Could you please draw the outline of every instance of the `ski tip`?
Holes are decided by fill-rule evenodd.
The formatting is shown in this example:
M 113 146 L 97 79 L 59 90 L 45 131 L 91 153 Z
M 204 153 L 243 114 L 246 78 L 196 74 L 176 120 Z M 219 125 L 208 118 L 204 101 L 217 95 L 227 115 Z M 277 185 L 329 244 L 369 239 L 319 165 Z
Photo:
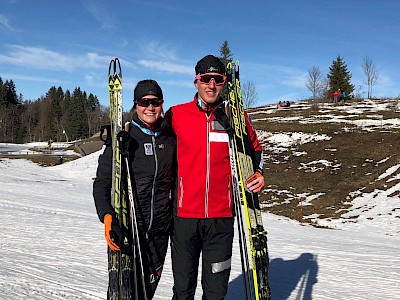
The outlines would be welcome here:
M 119 58 L 115 58 L 110 61 L 108 73 L 110 77 L 111 76 L 114 75 L 114 76 L 118 74 L 121 78 L 122 76 L 122 71 L 120 62 Z

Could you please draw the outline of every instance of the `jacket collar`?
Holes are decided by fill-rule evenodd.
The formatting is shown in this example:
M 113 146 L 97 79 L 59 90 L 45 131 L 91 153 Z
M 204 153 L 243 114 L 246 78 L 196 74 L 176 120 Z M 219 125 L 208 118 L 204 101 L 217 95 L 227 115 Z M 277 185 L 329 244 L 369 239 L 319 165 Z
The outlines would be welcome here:
M 142 121 L 139 117 L 138 118 L 137 112 L 133 112 L 131 124 L 134 125 L 139 128 L 143 132 L 149 135 L 151 135 L 158 136 L 164 129 L 168 127 L 168 125 L 165 121 L 163 117 L 160 117 L 154 125 L 150 126 Z
M 202 111 L 209 115 L 218 108 L 222 106 L 223 106 L 224 102 L 222 97 L 219 98 L 216 105 L 214 106 L 208 105 L 204 103 L 198 95 L 198 93 L 196 93 L 194 97 L 193 103 Z

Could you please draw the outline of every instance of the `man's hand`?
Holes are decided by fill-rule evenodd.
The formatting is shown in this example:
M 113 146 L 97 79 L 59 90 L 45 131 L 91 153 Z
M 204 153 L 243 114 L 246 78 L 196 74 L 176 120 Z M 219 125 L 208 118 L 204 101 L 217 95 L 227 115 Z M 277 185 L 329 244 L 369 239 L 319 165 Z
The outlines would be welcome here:
M 262 174 L 258 172 L 255 172 L 253 175 L 246 180 L 246 187 L 251 191 L 255 193 L 259 192 L 264 187 L 265 183 L 264 178 Z
M 112 215 L 108 214 L 104 216 L 105 234 L 105 238 L 110 249 L 116 251 L 120 251 L 120 246 L 123 239 L 123 235 L 121 230 L 119 226 L 113 222 L 113 218 Z

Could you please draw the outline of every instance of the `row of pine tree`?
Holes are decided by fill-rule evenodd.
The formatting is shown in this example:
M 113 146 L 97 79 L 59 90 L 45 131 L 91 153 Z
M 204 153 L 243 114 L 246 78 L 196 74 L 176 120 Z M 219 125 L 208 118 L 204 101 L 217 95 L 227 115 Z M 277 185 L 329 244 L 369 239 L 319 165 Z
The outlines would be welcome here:
M 100 126 L 109 122 L 109 112 L 107 108 L 101 106 L 97 97 L 90 93 L 89 95 L 78 87 L 71 93 L 69 90 L 63 91 L 62 87 L 51 87 L 46 95 L 36 100 L 30 100 L 24 101 L 21 94 L 18 95 L 13 80 L 9 80 L 3 81 L 0 76 L 0 142 L 7 143 L 22 143 L 42 141 L 69 141 L 86 138 L 99 131 Z

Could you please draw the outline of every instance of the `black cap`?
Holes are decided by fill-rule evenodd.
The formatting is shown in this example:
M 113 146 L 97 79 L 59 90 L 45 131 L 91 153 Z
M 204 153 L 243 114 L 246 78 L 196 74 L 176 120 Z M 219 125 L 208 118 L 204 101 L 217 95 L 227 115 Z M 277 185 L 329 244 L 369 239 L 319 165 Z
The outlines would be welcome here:
M 158 83 L 154 80 L 147 79 L 138 82 L 134 90 L 134 102 L 148 95 L 153 95 L 157 97 L 159 99 L 163 99 L 163 93 L 161 88 Z
M 195 71 L 196 75 L 208 73 L 218 73 L 224 75 L 225 75 L 225 67 L 221 60 L 218 58 L 212 55 L 208 55 L 203 58 L 197 62 L 195 69 Z

